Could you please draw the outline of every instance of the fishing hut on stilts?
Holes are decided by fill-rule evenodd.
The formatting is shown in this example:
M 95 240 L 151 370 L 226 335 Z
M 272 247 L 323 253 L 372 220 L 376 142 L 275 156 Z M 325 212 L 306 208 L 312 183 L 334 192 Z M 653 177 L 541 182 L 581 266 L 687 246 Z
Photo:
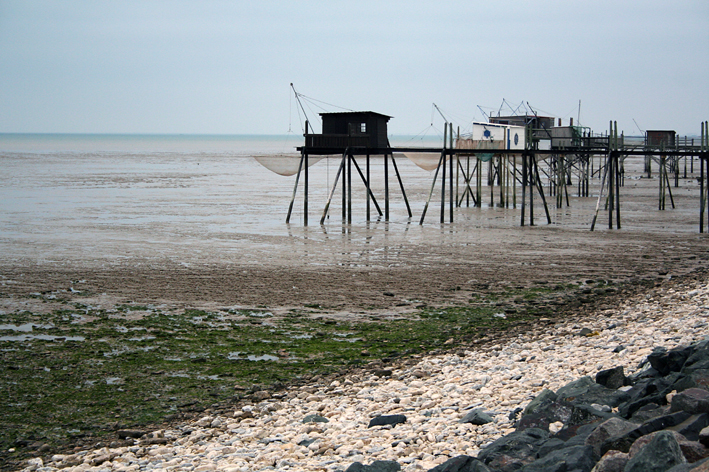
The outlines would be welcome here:
M 355 170 L 366 190 L 366 220 L 371 222 L 372 204 L 376 210 L 379 217 L 383 216 L 385 221 L 390 221 L 390 198 L 389 177 L 390 162 L 396 176 L 409 216 L 412 214 L 402 179 L 387 136 L 387 123 L 393 117 L 370 111 L 349 112 L 320 113 L 322 121 L 322 134 L 316 134 L 307 120 L 303 146 L 297 148 L 301 155 L 301 162 L 296 178 L 293 194 L 286 219 L 287 224 L 291 217 L 301 174 L 304 180 L 303 213 L 304 225 L 308 226 L 308 200 L 309 180 L 308 167 L 311 156 L 341 155 L 340 163 L 324 209 L 319 224 L 324 224 L 338 185 L 342 188 L 342 221 L 351 224 L 352 220 L 352 204 L 353 170 Z M 384 201 L 384 208 L 383 212 L 371 188 L 372 178 L 370 160 L 375 155 L 383 155 Z M 364 171 L 357 160 L 364 157 Z

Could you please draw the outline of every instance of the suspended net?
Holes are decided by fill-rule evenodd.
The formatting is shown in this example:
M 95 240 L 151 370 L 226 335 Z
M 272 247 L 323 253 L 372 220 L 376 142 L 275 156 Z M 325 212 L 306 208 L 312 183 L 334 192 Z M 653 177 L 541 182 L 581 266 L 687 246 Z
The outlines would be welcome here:
M 430 152 L 432 153 L 404 153 L 403 155 L 410 160 L 419 167 L 427 171 L 431 171 L 436 169 L 438 165 L 440 158 L 440 153 Z
M 254 159 L 269 170 L 277 174 L 284 176 L 291 176 L 296 174 L 300 166 L 301 156 L 254 156 Z M 308 167 L 310 167 L 322 159 L 324 157 L 318 157 L 308 156 Z
M 504 150 L 504 143 L 502 140 L 484 139 L 479 139 L 461 138 L 456 140 L 456 149 L 465 149 L 488 150 L 486 149 L 495 150 Z M 495 153 L 491 152 L 492 153 L 476 153 L 476 155 L 481 161 L 486 162 L 492 159 Z

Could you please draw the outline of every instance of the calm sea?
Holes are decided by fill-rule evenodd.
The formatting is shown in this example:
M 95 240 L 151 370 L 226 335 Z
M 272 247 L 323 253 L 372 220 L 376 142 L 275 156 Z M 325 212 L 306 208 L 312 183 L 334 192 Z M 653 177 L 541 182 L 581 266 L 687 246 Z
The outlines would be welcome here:
M 285 154 L 297 153 L 296 147 L 303 144 L 303 136 L 294 133 L 283 135 L 201 135 L 181 134 L 177 135 L 155 134 L 46 134 L 0 133 L 0 152 L 39 153 L 113 153 L 117 152 L 130 153 L 212 153 L 239 156 Z M 423 137 L 395 136 L 391 138 L 392 146 L 439 146 L 443 138 L 428 135 Z

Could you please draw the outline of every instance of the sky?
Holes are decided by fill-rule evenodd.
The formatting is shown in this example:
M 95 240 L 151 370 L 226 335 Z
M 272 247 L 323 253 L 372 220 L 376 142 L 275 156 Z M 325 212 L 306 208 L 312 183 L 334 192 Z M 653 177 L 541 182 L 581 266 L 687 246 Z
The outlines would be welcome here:
M 162 1 L 150 0 L 0 0 L 0 133 L 282 134 L 302 132 L 302 116 L 290 84 L 302 95 L 307 115 L 319 131 L 319 111 L 370 110 L 395 117 L 389 123 L 389 134 L 427 134 L 443 128 L 444 118 L 465 130 L 472 121 L 486 121 L 486 114 L 509 114 L 528 106 L 541 115 L 560 117 L 604 133 L 614 119 L 620 131 L 633 136 L 647 129 L 673 129 L 682 135 L 699 135 L 701 122 L 709 119 L 709 1 L 657 0 L 532 1 L 522 0 L 457 1 L 337 0 Z

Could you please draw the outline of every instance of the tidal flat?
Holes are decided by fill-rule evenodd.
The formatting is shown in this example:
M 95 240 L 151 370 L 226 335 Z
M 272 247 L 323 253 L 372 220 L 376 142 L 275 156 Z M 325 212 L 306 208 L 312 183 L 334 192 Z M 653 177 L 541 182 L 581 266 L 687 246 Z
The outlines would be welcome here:
M 608 297 L 616 296 L 624 290 L 603 280 L 578 283 L 495 288 L 469 294 L 467 304 L 442 309 L 420 305 L 413 315 L 364 315 L 352 321 L 328 316 L 327 308 L 316 305 L 276 314 L 266 309 L 239 309 L 228 307 L 210 311 L 126 302 L 102 308 L 77 301 L 79 290 L 35 293 L 24 299 L 4 294 L 5 305 L 30 307 L 1 314 L 0 345 L 5 373 L 0 380 L 1 398 L 0 447 L 7 458 L 69 449 L 75 445 L 116 443 L 118 430 L 129 428 L 149 430 L 162 423 L 181 419 L 207 410 L 231 407 L 264 390 L 277 397 L 289 386 L 350 369 L 384 368 L 402 359 L 438 350 L 458 350 L 465 346 L 492 341 L 541 319 L 560 316 L 567 310 L 593 298 L 594 305 Z

